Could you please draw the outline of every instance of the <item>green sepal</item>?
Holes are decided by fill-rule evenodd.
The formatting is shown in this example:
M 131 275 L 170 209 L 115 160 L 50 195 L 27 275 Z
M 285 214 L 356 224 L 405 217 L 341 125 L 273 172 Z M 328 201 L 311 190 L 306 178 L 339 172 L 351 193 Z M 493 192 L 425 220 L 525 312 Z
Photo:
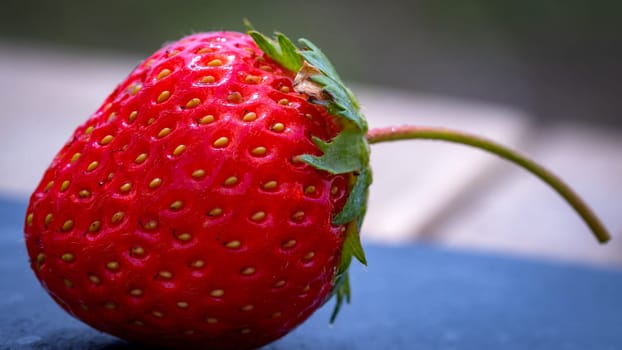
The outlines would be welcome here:
M 301 155 L 299 159 L 312 166 L 318 169 L 326 171 L 332 174 L 342 174 L 361 171 L 366 168 L 369 161 L 369 147 L 365 139 L 360 137 L 360 131 L 354 128 L 344 128 L 338 135 L 328 142 L 313 136 L 313 141 L 323 153 L 320 157 L 308 154 Z
M 248 18 L 243 18 L 243 25 L 245 26 L 247 33 L 251 31 L 255 31 L 255 29 L 253 25 Z
M 291 42 L 291 40 L 281 33 L 276 33 L 276 41 L 254 30 L 249 30 L 248 33 L 253 39 L 260 49 L 269 57 L 291 72 L 297 72 L 302 66 L 303 59 L 302 58 L 297 47 Z
M 367 130 L 367 123 L 365 118 L 360 111 L 360 107 L 358 102 L 351 91 L 347 88 L 330 62 L 320 49 L 307 39 L 301 39 L 298 41 L 306 47 L 302 50 L 300 50 L 300 54 L 306 61 L 317 69 L 322 73 L 311 77 L 311 80 L 322 86 L 323 91 L 331 97 L 326 104 L 329 112 L 334 115 L 339 115 L 355 123 L 364 135 Z
M 304 38 L 302 38 L 297 41 L 302 44 L 305 49 L 300 52 L 303 58 L 310 64 L 315 67 L 325 75 L 331 77 L 337 81 L 341 83 L 341 79 L 338 74 L 334 67 L 330 61 L 318 47 L 310 41 Z
M 343 245 L 341 259 L 337 273 L 339 275 L 347 272 L 351 263 L 353 257 L 357 259 L 362 265 L 367 266 L 367 260 L 360 240 L 360 236 L 358 228 L 359 226 L 357 219 L 349 224 L 346 230 L 346 236 Z
M 335 280 L 335 284 L 332 291 L 331 296 L 327 300 L 327 301 L 333 298 L 331 297 L 335 295 L 336 302 L 330 317 L 330 324 L 333 324 L 342 306 L 344 301 L 349 304 L 351 299 L 351 292 L 348 271 L 342 274 L 337 276 Z
M 362 218 L 364 217 L 365 213 L 369 187 L 372 182 L 372 174 L 370 169 L 366 168 L 357 177 L 354 185 L 343 209 L 337 214 L 333 220 L 333 223 L 337 225 L 342 225 L 350 222 L 358 218 L 358 226 L 359 230 L 362 223 Z
M 351 297 L 351 290 L 349 280 L 349 269 L 353 257 L 357 259 L 362 265 L 367 266 L 367 261 L 360 239 L 359 231 L 360 227 L 358 220 L 355 220 L 350 223 L 346 231 L 346 237 L 343 244 L 342 252 L 339 266 L 336 273 L 335 282 L 331 294 L 327 300 L 330 300 L 334 295 L 336 298 L 336 302 L 331 315 L 330 321 L 331 325 L 335 320 L 345 300 L 349 305 Z
M 339 115 L 356 124 L 359 129 L 364 133 L 367 131 L 367 122 L 359 110 L 358 103 L 354 98 L 351 92 L 340 82 L 324 75 L 316 75 L 310 78 L 311 80 L 322 86 L 323 91 L 331 97 L 326 106 L 329 112 L 334 115 Z

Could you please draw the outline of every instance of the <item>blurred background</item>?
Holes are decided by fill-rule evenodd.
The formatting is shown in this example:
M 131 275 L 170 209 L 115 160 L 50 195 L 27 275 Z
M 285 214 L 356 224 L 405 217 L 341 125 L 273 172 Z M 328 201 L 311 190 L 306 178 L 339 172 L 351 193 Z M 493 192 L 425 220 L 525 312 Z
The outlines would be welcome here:
M 556 1 L 435 0 L 335 1 L 324 0 L 308 1 L 284 0 L 252 1 L 229 0 L 225 1 L 196 0 L 184 1 L 96 1 L 60 0 L 56 1 L 4 0 L 0 14 L 0 35 L 4 40 L 93 50 L 97 52 L 130 53 L 141 58 L 158 48 L 162 43 L 196 31 L 228 29 L 243 30 L 241 18 L 247 17 L 263 32 L 279 30 L 294 38 L 305 36 L 321 45 L 347 80 L 388 86 L 431 93 L 481 99 L 517 106 L 542 121 L 558 118 L 595 121 L 614 126 L 622 125 L 619 100 L 622 75 L 622 2 L 612 0 L 578 0 Z
M 292 38 L 307 37 L 323 48 L 346 81 L 353 83 L 372 126 L 409 123 L 440 124 L 482 133 L 528 152 L 567 179 L 594 207 L 614 233 L 622 232 L 622 118 L 620 104 L 622 73 L 622 1 L 461 0 L 305 1 L 284 0 L 250 1 L 161 1 L 4 0 L 0 9 L 0 102 L 3 107 L 0 162 L 12 170 L 1 175 L 0 193 L 25 200 L 51 158 L 78 123 L 89 115 L 135 64 L 166 42 L 194 32 L 213 30 L 244 30 L 242 19 L 248 17 L 261 32 L 282 31 Z M 380 145 L 374 148 L 375 181 L 368 218 L 364 228 L 366 239 L 399 244 L 416 239 L 430 243 L 584 262 L 622 265 L 622 244 L 615 242 L 604 248 L 596 245 L 583 225 L 561 200 L 530 176 L 479 152 L 445 145 Z M 403 161 L 403 154 L 413 154 L 413 160 Z

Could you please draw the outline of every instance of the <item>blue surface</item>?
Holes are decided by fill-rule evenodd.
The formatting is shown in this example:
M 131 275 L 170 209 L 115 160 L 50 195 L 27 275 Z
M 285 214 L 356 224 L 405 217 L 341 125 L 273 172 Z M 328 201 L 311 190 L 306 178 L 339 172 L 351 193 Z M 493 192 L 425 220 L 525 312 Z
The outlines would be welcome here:
M 365 269 L 355 264 L 352 271 L 353 300 L 351 305 L 344 307 L 333 327 L 328 325 L 332 302 L 318 312 L 302 326 L 278 342 L 267 346 L 265 350 L 304 349 L 602 349 L 622 349 L 622 271 L 617 270 L 516 259 L 499 256 L 450 251 L 414 245 L 403 247 L 366 246 L 370 267 Z M 131 345 L 91 329 L 65 314 L 44 292 L 29 269 L 22 234 L 22 224 L 26 202 L 0 199 L 0 317 L 0 349 L 134 349 Z

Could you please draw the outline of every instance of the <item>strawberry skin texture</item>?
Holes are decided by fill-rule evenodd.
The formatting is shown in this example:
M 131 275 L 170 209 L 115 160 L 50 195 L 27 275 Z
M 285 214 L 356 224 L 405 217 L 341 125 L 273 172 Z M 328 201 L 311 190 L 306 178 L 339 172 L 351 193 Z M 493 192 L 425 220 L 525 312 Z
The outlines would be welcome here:
M 322 154 L 310 137 L 328 140 L 340 131 L 334 117 L 293 90 L 293 74 L 264 56 L 248 35 L 230 32 L 197 33 L 166 46 L 138 65 L 84 124 L 79 126 L 51 163 L 31 198 L 25 223 L 25 237 L 32 268 L 45 289 L 63 309 L 94 328 L 131 341 L 170 347 L 256 348 L 282 336 L 307 319 L 330 296 L 344 239 L 345 225 L 332 225 L 332 219 L 344 206 L 351 182 L 350 174 L 332 175 L 297 160 L 296 156 Z

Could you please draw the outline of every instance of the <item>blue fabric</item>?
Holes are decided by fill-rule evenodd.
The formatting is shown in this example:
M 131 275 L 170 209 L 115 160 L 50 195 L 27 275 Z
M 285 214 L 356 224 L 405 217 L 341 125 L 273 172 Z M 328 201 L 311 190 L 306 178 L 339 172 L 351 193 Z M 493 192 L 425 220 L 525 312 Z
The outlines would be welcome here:
M 622 349 L 622 270 L 510 258 L 497 255 L 451 251 L 418 245 L 391 247 L 371 245 L 366 247 L 370 266 L 366 269 L 354 263 L 352 271 L 353 303 L 343 308 L 335 324 L 329 327 L 328 320 L 334 303 L 329 303 L 299 328 L 284 338 L 265 348 L 274 350 L 289 349 L 597 349 Z M 67 315 L 55 305 L 39 285 L 29 269 L 21 232 L 26 202 L 0 199 L 0 349 L 134 349 L 132 345 L 93 330 Z

